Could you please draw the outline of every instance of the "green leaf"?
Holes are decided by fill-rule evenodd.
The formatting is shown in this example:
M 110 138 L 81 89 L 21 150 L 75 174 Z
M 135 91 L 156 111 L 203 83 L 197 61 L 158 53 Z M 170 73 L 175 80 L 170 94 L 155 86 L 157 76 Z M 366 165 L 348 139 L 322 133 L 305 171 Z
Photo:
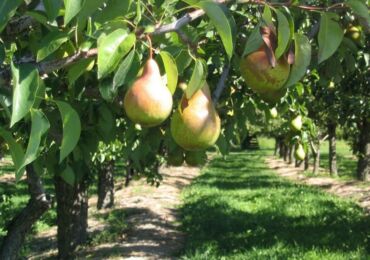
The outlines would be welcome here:
M 244 57 L 260 48 L 261 44 L 262 46 L 263 41 L 262 37 L 260 33 L 260 24 L 258 24 L 253 30 L 248 38 L 245 46 L 244 51 L 242 56 Z
M 59 0 L 43 0 L 43 2 L 49 21 L 53 21 L 58 16 L 60 8 L 61 8 L 62 4 L 63 3 Z
M 97 131 L 105 143 L 108 143 L 114 140 L 115 136 L 115 132 L 116 128 L 115 119 L 110 109 L 104 104 L 102 104 L 98 109 L 98 116 Z
M 222 9 L 220 5 L 214 2 L 206 1 L 202 1 L 196 4 L 204 10 L 208 17 L 210 18 L 211 22 L 216 28 L 220 36 L 227 54 L 230 61 L 234 51 L 234 44 L 233 40 L 234 38 L 232 26 L 228 18 L 225 13 Z
M 83 4 L 83 0 L 64 0 L 65 11 L 64 18 L 64 25 L 66 25 L 78 14 L 81 9 Z
M 76 177 L 73 169 L 68 164 L 65 169 L 60 173 L 60 177 L 68 184 L 72 186 L 74 186 L 76 179 Z
M 103 35 L 99 37 L 98 42 L 98 78 L 100 79 L 106 76 L 115 69 L 118 64 L 123 57 L 128 53 L 133 46 L 135 42 L 136 38 L 134 33 L 128 34 L 127 30 L 123 29 L 118 29 L 107 35 Z
M 99 90 L 101 95 L 103 99 L 109 102 L 114 102 L 112 101 L 116 98 L 118 91 L 118 89 L 114 87 L 111 79 L 109 78 L 107 79 L 105 79 L 99 82 Z
M 39 75 L 37 70 L 34 65 L 28 64 L 20 64 L 18 68 L 12 63 L 11 67 L 13 79 L 13 84 L 14 88 L 13 93 L 12 108 L 11 127 L 25 116 L 27 115 L 33 105 L 35 101 L 36 91 L 39 85 Z
M 174 94 L 175 91 L 177 86 L 178 78 L 178 73 L 177 66 L 175 60 L 170 53 L 165 51 L 161 51 L 160 54 L 161 57 L 164 65 L 167 77 L 167 86 L 172 94 Z
M 16 175 L 18 181 L 21 176 L 22 170 L 25 166 L 31 163 L 37 159 L 42 136 L 47 132 L 50 127 L 49 121 L 46 117 L 42 112 L 38 110 L 32 109 L 31 112 L 31 120 L 32 124 L 31 127 L 31 131 L 26 152 L 22 161 L 22 164 L 16 170 Z
M 15 168 L 18 169 L 18 174 L 15 176 L 20 179 L 23 174 L 25 169 L 21 169 L 20 167 L 22 163 L 22 161 L 24 157 L 24 151 L 21 145 L 18 143 L 16 141 L 13 137 L 11 133 L 0 127 L 0 135 L 5 141 L 8 145 L 10 150 L 10 154 L 12 158 Z
M 4 45 L 0 42 L 0 65 L 2 64 L 5 58 L 6 52 L 5 54 L 5 49 Z
M 195 92 L 201 88 L 202 88 L 205 83 L 207 75 L 207 66 L 205 61 L 201 59 L 197 59 L 195 63 L 194 69 L 190 80 L 188 86 L 185 91 L 186 96 L 189 100 L 192 97 Z
M 267 5 L 265 5 L 264 10 L 262 16 L 263 19 L 267 26 L 273 26 L 272 15 L 271 8 Z
M 37 52 L 37 62 L 41 61 L 54 52 L 64 43 L 68 41 L 69 37 L 67 33 L 62 32 L 58 31 L 54 31 L 49 33 L 49 34 L 42 38 L 39 49 Z
M 86 59 L 83 59 L 77 62 L 71 66 L 70 67 L 67 74 L 67 78 L 70 85 L 74 84 L 74 83 L 80 76 L 86 72 L 88 68 L 92 67 L 94 63 L 94 58 L 90 58 Z
M 120 16 L 125 16 L 129 10 L 132 0 L 111 0 L 106 2 L 106 7 L 95 16 L 95 21 L 101 24 Z
M 126 77 L 131 67 L 132 63 L 134 59 L 135 53 L 135 49 L 134 49 L 130 51 L 130 52 L 121 63 L 116 72 L 113 79 L 113 87 L 116 88 L 125 84 L 126 82 Z
M 85 0 L 82 7 L 78 17 L 82 19 L 85 19 L 90 16 L 98 10 L 103 4 L 107 0 Z M 125 2 L 127 1 L 123 1 L 121 2 Z
M 278 38 L 277 49 L 276 47 L 275 53 L 276 59 L 279 59 L 285 52 L 288 46 L 291 37 L 290 32 L 290 26 L 288 20 L 284 14 L 280 11 L 276 9 L 274 10 L 277 16 L 278 24 Z
M 60 162 L 62 162 L 73 150 L 77 144 L 79 140 L 81 132 L 81 124 L 80 119 L 78 114 L 68 103 L 61 101 L 55 101 L 61 114 L 63 126 L 63 136 L 61 145 L 60 150 Z
M 344 34 L 342 29 L 337 21 L 338 17 L 335 13 L 322 13 L 321 17 L 320 28 L 318 36 L 319 49 L 318 56 L 318 64 L 326 60 L 332 56 L 338 48 L 343 38 Z
M 23 1 L 21 0 L 1 0 L 0 3 L 0 33 L 2 32 L 10 18 L 15 14 L 16 10 L 18 7 Z
M 367 5 L 362 1 L 358 0 L 348 0 L 347 3 L 352 9 L 355 15 L 359 17 L 363 22 L 369 30 L 370 24 L 370 16 Z
M 296 33 L 294 37 L 295 39 L 295 61 L 291 69 L 291 71 L 288 79 L 286 84 L 284 85 L 287 87 L 291 86 L 298 82 L 305 74 L 311 61 L 311 45 L 308 38 L 304 35 L 302 34 Z

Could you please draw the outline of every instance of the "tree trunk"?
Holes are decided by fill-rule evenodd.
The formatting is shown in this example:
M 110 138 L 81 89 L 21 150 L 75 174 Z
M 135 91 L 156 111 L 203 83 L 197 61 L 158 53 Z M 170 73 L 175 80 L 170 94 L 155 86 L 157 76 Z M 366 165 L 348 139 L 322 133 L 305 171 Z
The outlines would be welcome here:
M 275 143 L 274 152 L 274 156 L 276 156 L 278 154 L 279 150 L 279 138 L 277 137 L 275 137 Z
M 307 152 L 304 162 L 304 170 L 308 170 L 309 168 L 309 156 L 310 156 L 309 152 Z
M 359 139 L 359 158 L 357 166 L 357 175 L 359 180 L 366 181 L 370 180 L 370 123 L 367 118 L 365 118 L 362 123 Z
M 114 168 L 115 162 L 116 161 L 112 160 L 111 161 L 105 162 L 101 164 L 98 168 L 98 196 L 97 209 L 107 208 L 111 208 L 114 204 Z
M 284 161 L 286 162 L 288 159 L 289 149 L 288 145 L 284 144 Z
M 288 158 L 288 163 L 291 164 L 294 162 L 294 145 L 290 145 L 288 149 L 289 149 L 288 157 L 289 159 Z
M 329 145 L 329 166 L 330 174 L 333 176 L 338 176 L 337 167 L 336 148 L 336 124 L 332 123 L 331 123 L 329 124 L 328 125 Z
M 61 177 L 57 176 L 55 178 L 55 189 L 57 201 L 57 220 L 58 232 L 57 236 L 58 242 L 58 259 L 73 259 L 73 253 L 77 246 L 87 241 L 87 223 L 88 209 L 87 178 L 86 174 L 73 186 L 66 183 Z
M 281 140 L 279 140 L 279 157 L 282 158 L 283 158 L 284 154 L 284 142 Z
M 45 193 L 41 180 L 38 175 L 33 169 L 32 165 L 26 166 L 26 170 L 28 189 L 30 196 L 31 196 L 26 206 L 18 215 L 13 218 L 7 226 L 7 235 L 3 240 L 2 244 L 0 248 L 0 259 L 4 259 L 8 260 L 17 259 L 21 248 L 24 242 L 26 236 L 30 231 L 32 227 L 36 222 L 51 206 L 51 200 L 49 196 Z
M 316 151 L 315 152 L 313 148 L 312 151 L 312 153 L 314 157 L 313 173 L 314 175 L 318 174 L 320 166 L 320 143 L 318 142 L 316 147 Z

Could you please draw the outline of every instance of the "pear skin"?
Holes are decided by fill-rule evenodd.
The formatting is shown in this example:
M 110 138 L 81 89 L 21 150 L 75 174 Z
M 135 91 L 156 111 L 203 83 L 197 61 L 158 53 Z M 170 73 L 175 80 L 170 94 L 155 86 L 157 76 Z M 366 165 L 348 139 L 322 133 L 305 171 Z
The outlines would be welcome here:
M 167 117 L 171 114 L 173 102 L 171 93 L 162 81 L 159 68 L 155 60 L 150 58 L 145 64 L 142 75 L 137 79 L 126 93 L 124 100 L 124 108 L 129 119 L 145 127 L 152 127 L 160 124 L 167 119 Z
M 266 53 L 263 48 L 256 51 L 251 53 L 245 57 L 241 59 L 240 68 L 240 72 L 246 83 L 254 92 L 260 95 L 263 100 L 266 96 L 266 101 L 273 103 L 277 100 L 281 98 L 285 93 L 280 93 L 283 91 L 280 91 L 286 82 L 289 76 L 290 72 L 290 66 L 287 61 L 285 57 L 281 57 L 277 62 L 274 68 L 270 65 L 268 57 Z
M 171 119 L 171 132 L 175 142 L 185 150 L 192 151 L 203 150 L 215 144 L 220 134 L 221 124 L 220 119 L 211 99 L 209 87 L 207 83 L 189 99 L 184 95 L 178 108 Z

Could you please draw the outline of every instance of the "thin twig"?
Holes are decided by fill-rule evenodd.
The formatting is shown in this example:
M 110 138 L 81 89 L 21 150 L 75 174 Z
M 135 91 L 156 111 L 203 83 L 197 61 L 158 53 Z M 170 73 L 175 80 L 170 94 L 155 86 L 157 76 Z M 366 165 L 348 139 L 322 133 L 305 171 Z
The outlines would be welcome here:
M 223 71 L 219 80 L 216 88 L 214 92 L 213 93 L 212 99 L 215 105 L 218 101 L 226 85 L 225 83 L 230 71 L 230 63 L 228 63 L 224 66 Z

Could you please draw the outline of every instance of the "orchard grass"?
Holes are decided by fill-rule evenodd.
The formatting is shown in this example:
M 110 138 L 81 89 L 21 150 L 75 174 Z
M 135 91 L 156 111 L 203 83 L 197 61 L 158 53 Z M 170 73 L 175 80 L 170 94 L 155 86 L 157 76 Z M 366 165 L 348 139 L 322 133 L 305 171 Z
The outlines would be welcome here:
M 204 168 L 201 175 L 188 187 L 182 193 L 183 203 L 181 207 L 182 229 L 187 235 L 185 247 L 180 254 L 182 259 L 336 259 L 370 259 L 370 219 L 359 206 L 348 200 L 341 199 L 321 191 L 317 188 L 294 183 L 277 176 L 272 170 L 267 168 L 264 159 L 272 154 L 271 145 L 265 140 L 260 140 L 260 144 L 264 149 L 248 152 L 232 152 L 225 160 L 218 156 Z

